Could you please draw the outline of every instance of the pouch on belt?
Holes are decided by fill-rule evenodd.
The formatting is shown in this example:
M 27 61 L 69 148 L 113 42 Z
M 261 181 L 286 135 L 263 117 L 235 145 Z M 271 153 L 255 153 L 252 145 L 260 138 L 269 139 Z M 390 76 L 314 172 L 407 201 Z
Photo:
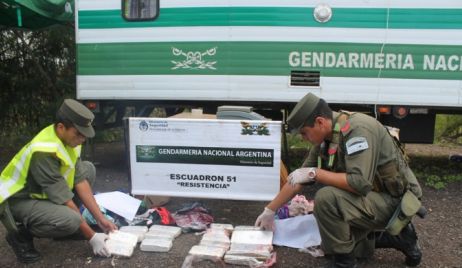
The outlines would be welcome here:
M 404 193 L 400 203 L 385 228 L 386 231 L 392 235 L 398 235 L 405 226 L 409 223 L 419 210 L 421 206 L 421 201 L 415 196 L 416 195 L 409 190 Z

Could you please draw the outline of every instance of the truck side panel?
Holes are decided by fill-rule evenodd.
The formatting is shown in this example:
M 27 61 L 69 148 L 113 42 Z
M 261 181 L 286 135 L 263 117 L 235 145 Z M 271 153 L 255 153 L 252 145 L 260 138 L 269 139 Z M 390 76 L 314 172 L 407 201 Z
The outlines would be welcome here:
M 322 25 L 313 18 L 313 9 L 321 2 L 315 1 L 198 1 L 160 1 L 160 16 L 155 21 L 129 22 L 121 17 L 120 1 L 84 1 L 79 3 L 77 24 L 78 70 L 78 99 L 210 100 L 295 102 L 309 90 L 334 103 L 371 104 L 402 104 L 407 105 L 456 107 L 461 106 L 462 85 L 462 39 L 454 36 L 462 36 L 462 2 L 451 0 L 439 1 L 436 9 L 434 1 L 416 1 L 406 4 L 399 1 L 376 1 L 372 4 L 361 1 L 346 1 L 340 5 L 332 1 L 332 19 Z M 293 70 L 319 72 L 319 86 L 291 86 L 291 74 Z

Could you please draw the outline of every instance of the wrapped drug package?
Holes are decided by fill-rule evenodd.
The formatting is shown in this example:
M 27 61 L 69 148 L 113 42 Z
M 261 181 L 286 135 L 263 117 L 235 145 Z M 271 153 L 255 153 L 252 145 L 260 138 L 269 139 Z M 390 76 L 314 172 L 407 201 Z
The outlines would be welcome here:
M 141 242 L 144 238 L 148 230 L 147 226 L 122 226 L 119 230 L 119 231 L 132 234 L 137 236 L 138 239 L 137 242 Z
M 273 233 L 270 231 L 256 230 L 252 227 L 242 227 L 236 226 L 232 235 L 230 249 L 226 253 L 224 257 L 224 262 L 231 264 L 253 266 L 264 263 L 271 258 L 273 249 L 272 245 Z
M 119 231 L 114 231 L 109 233 L 109 237 L 106 241 L 106 245 L 111 255 L 119 256 L 124 257 L 131 257 L 135 248 L 137 244 L 138 238 L 137 236 L 132 234 Z

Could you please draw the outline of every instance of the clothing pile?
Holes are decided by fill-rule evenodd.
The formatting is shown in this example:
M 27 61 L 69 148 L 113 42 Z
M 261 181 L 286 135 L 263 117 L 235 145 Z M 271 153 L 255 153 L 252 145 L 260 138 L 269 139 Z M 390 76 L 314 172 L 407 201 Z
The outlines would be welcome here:
M 206 230 L 209 225 L 214 221 L 213 217 L 208 209 L 198 202 L 194 202 L 186 204 L 180 209 L 174 212 L 172 216 L 175 221 L 177 226 L 181 227 L 183 232 L 187 233 L 188 232 L 197 232 Z
M 287 204 L 278 209 L 277 214 L 278 219 L 283 219 L 300 215 L 305 215 L 310 214 L 313 212 L 314 206 L 314 200 L 308 200 L 302 195 L 295 195 L 297 196 L 293 197 L 291 201 Z

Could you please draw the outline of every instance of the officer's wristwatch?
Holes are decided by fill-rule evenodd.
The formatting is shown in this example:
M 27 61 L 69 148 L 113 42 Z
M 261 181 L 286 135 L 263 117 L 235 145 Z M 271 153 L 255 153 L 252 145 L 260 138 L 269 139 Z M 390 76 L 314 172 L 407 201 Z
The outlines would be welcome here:
M 317 179 L 316 178 L 317 172 L 316 174 L 317 169 L 315 167 L 311 167 L 310 169 L 309 167 L 308 174 L 308 178 L 309 178 L 313 180 Z
M 315 183 L 316 182 L 316 178 L 317 172 L 316 174 L 317 168 L 312 167 L 308 169 L 308 178 L 311 180 L 305 183 L 302 183 L 302 185 L 311 185 Z

